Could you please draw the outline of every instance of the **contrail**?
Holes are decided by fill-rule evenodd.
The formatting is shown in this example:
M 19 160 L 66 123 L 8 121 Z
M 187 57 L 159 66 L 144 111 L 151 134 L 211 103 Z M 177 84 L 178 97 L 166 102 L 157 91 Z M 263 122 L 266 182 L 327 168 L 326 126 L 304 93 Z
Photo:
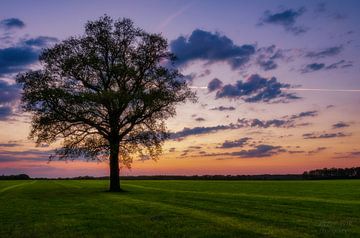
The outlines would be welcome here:
M 281 88 L 282 90 L 295 91 L 310 91 L 327 92 L 360 92 L 360 89 L 332 89 L 314 88 Z M 207 89 L 207 87 L 205 86 L 191 86 L 188 88 L 195 89 Z
M 190 2 L 190 3 L 184 6 L 174 13 L 166 18 L 163 22 L 162 21 L 158 27 L 157 26 L 157 31 L 161 31 L 162 30 L 173 21 L 173 20 L 181 15 L 193 5 L 194 5 L 195 2 Z
M 360 89 L 332 89 L 316 88 L 282 88 L 282 90 L 295 91 L 311 91 L 328 92 L 360 92 Z
M 189 86 L 189 88 L 194 89 L 207 89 L 207 87 L 205 86 Z

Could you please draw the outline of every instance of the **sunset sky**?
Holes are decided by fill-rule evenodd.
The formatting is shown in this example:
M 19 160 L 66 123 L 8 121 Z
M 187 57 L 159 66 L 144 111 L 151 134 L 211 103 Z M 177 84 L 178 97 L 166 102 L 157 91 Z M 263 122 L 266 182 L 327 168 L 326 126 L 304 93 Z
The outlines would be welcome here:
M 169 49 L 178 56 L 177 66 L 198 96 L 198 103 L 178 106 L 177 116 L 166 122 L 172 138 L 166 141 L 161 158 L 157 161 L 135 159 L 131 170 L 123 169 L 121 175 L 148 175 L 169 174 L 173 175 L 218 174 L 274 174 L 301 173 L 306 170 L 328 167 L 351 167 L 360 165 L 360 1 L 355 0 L 323 1 L 211 1 L 161 0 L 145 1 L 96 1 L 92 0 L 64 1 L 33 1 L 1 0 L 0 8 L 0 174 L 11 174 L 26 173 L 33 177 L 60 177 L 89 175 L 98 176 L 108 176 L 108 164 L 90 161 L 48 161 L 49 156 L 57 145 L 35 147 L 35 143 L 28 139 L 31 117 L 21 112 L 19 105 L 21 89 L 13 80 L 17 73 L 40 67 L 37 58 L 42 49 L 75 35 L 82 35 L 86 20 L 94 20 L 106 14 L 116 19 L 124 17 L 131 18 L 136 25 L 149 32 L 161 33 L 169 41 Z

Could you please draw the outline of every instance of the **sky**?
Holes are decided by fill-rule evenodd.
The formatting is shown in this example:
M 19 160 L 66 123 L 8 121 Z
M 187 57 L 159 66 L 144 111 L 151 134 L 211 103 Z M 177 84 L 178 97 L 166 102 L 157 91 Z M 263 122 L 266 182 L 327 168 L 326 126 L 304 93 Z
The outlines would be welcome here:
M 31 115 L 23 113 L 19 104 L 22 90 L 14 81 L 16 74 L 32 69 L 39 69 L 38 56 L 42 50 L 72 36 L 82 36 L 87 20 L 95 20 L 106 14 L 115 19 L 126 17 L 132 19 L 136 25 L 149 32 L 160 33 L 169 41 L 169 48 L 178 58 L 176 65 L 198 96 L 198 102 L 177 106 L 177 116 L 168 120 L 166 125 L 172 137 L 164 143 L 162 157 L 158 161 L 135 159 L 131 169 L 122 169 L 121 175 L 283 174 L 296 173 L 319 168 L 360 166 L 360 14 L 360 1 L 355 0 L 303 1 L 233 1 L 189 0 L 117 1 L 84 0 L 70 1 L 35 1 L 2 0 L 0 4 L 0 174 L 11 174 L 26 173 L 33 177 L 107 176 L 109 168 L 108 163 L 81 160 L 65 161 L 48 161 L 49 156 L 60 144 L 36 146 L 28 137 L 31 125 Z

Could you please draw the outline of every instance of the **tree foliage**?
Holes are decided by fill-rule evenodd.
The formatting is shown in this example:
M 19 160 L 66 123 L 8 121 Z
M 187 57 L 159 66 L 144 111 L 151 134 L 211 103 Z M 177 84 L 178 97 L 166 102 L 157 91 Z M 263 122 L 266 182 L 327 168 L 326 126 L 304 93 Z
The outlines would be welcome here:
M 62 148 L 57 149 L 55 156 L 63 159 L 83 157 L 89 159 L 103 160 L 113 156 L 121 158 L 121 164 L 129 167 L 134 155 L 156 159 L 161 152 L 161 146 L 167 137 L 165 120 L 176 115 L 175 106 L 188 100 L 195 101 L 197 97 L 189 88 L 182 75 L 173 67 L 169 67 L 175 59 L 174 55 L 168 50 L 168 42 L 159 34 L 152 34 L 136 27 L 130 19 L 120 19 L 115 21 L 106 15 L 97 20 L 88 22 L 85 27 L 85 35 L 77 37 L 72 37 L 57 44 L 51 48 L 44 50 L 40 56 L 41 69 L 18 75 L 17 80 L 23 87 L 22 101 L 24 110 L 32 113 L 32 129 L 30 135 L 38 144 L 46 143 L 50 144 L 62 139 Z

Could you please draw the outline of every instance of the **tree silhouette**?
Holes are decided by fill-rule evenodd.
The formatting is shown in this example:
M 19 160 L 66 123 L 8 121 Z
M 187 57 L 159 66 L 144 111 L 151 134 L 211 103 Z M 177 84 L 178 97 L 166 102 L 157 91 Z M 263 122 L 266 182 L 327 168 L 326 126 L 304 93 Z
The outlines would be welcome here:
M 45 143 L 50 144 L 62 138 L 62 148 L 56 150 L 52 158 L 71 159 L 80 157 L 100 160 L 109 159 L 110 169 L 110 191 L 121 191 L 119 177 L 119 165 L 130 167 L 134 156 L 157 159 L 161 152 L 161 147 L 167 136 L 165 124 L 166 119 L 175 115 L 175 108 L 176 104 L 188 101 L 196 101 L 196 96 L 189 88 L 182 75 L 173 67 L 169 67 L 176 57 L 168 51 L 168 42 L 159 34 L 151 34 L 134 26 L 130 19 L 120 19 L 115 21 L 105 15 L 97 20 L 88 22 L 85 26 L 85 34 L 80 37 L 72 37 L 57 44 L 53 47 L 44 50 L 40 56 L 41 70 L 31 71 L 17 75 L 17 82 L 23 85 L 22 103 L 24 110 L 32 113 L 32 129 L 29 136 L 38 144 Z

